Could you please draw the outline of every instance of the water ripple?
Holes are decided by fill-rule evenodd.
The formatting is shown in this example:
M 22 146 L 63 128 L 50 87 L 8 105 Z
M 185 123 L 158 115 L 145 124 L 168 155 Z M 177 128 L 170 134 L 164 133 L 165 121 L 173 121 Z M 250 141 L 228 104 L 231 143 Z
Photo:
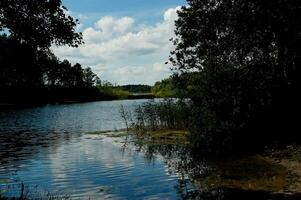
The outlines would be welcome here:
M 37 186 L 44 190 L 68 194 L 74 199 L 125 199 L 177 199 L 175 188 L 178 178 L 167 173 L 163 158 L 158 155 L 156 160 L 150 164 L 145 158 L 145 154 L 136 152 L 134 146 L 122 150 L 122 144 L 114 139 L 99 137 L 88 137 L 82 134 L 85 132 L 123 128 L 123 123 L 119 116 L 119 106 L 122 104 L 130 108 L 145 101 L 117 101 L 113 102 L 99 102 L 83 104 L 63 105 L 48 106 L 28 109 L 0 111 L 0 185 L 11 183 L 23 183 L 30 186 Z

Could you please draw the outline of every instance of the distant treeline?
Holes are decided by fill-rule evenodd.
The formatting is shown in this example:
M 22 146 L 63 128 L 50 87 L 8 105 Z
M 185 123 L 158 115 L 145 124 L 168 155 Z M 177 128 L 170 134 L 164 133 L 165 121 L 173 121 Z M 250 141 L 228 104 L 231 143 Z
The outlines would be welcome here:
M 180 92 L 175 86 L 175 85 L 171 76 L 170 78 L 164 79 L 155 83 L 151 90 L 153 94 L 157 97 L 162 98 L 167 98 L 176 97 L 180 96 L 179 92 Z
M 151 93 L 151 91 L 152 87 L 148 85 L 145 85 L 139 84 L 137 85 L 125 85 L 119 86 L 121 89 L 127 91 L 131 93 Z
M 109 82 L 103 81 L 87 66 L 83 67 L 80 63 L 72 64 L 67 60 L 60 61 L 53 53 L 50 47 L 53 45 L 64 45 L 75 47 L 82 44 L 82 34 L 75 31 L 78 21 L 67 14 L 67 8 L 63 6 L 61 0 L 21 1 L 0 0 L 0 7 L 0 104 L 36 104 L 87 101 L 107 100 L 133 98 L 154 98 L 152 87 L 147 85 L 133 85 L 115 86 Z
M 31 104 L 66 101 L 84 101 L 99 98 L 103 98 L 96 88 L 99 78 L 94 74 L 90 68 L 85 68 L 78 64 L 73 65 L 67 60 L 61 61 L 52 53 L 50 47 L 53 45 L 67 45 L 72 47 L 76 47 L 82 43 L 82 34 L 75 31 L 78 21 L 67 14 L 67 8 L 65 8 L 60 0 L 23 1 L 15 0 L 17 1 L 1 0 L 0 3 L 0 86 L 1 104 Z
M 134 85 L 135 84 L 128 85 L 124 85 L 118 86 L 120 85 L 114 86 L 112 83 L 108 82 L 104 82 L 100 85 L 98 85 L 98 87 L 102 93 L 104 93 L 109 96 L 114 97 L 118 99 L 129 99 L 150 98 L 162 98 L 179 97 L 180 95 L 180 90 L 177 90 L 177 89 L 174 85 L 172 78 L 171 77 L 157 82 L 153 86 L 140 84 Z
M 0 77 L 1 103 L 16 103 L 20 104 L 52 102 L 69 101 L 85 101 L 94 99 L 105 98 L 97 92 L 97 85 L 101 80 L 92 72 L 91 68 L 84 68 L 78 63 L 73 65 L 67 60 L 61 61 L 57 58 L 49 51 L 36 51 L 26 44 L 22 44 L 7 35 L 0 35 Z
M 67 14 L 67 8 L 63 6 L 61 0 L 22 1 L 18 0 L 14 1 L 5 0 L 1 0 L 0 5 L 0 104 L 38 104 L 64 102 L 93 101 L 132 98 L 143 98 L 148 96 L 131 95 L 139 93 L 151 93 L 151 86 L 143 85 L 134 85 L 116 86 L 106 81 L 101 81 L 99 77 L 88 67 L 84 67 L 77 63 L 73 65 L 67 60 L 60 61 L 52 52 L 50 48 L 53 45 L 64 45 L 75 47 L 83 43 L 81 33 L 76 32 L 76 27 L 79 22 Z

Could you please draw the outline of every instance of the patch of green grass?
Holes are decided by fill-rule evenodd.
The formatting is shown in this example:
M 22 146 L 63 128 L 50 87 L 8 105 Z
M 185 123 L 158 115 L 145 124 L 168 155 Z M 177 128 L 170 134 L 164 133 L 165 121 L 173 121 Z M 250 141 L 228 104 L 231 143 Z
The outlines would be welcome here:
M 164 144 L 168 145 L 172 144 L 177 145 L 189 145 L 189 134 L 187 131 L 181 130 L 164 130 L 148 131 L 144 133 L 136 133 L 135 130 L 131 129 L 128 131 L 125 129 L 119 129 L 121 130 L 109 131 L 103 131 L 87 132 L 86 135 L 94 135 L 110 137 L 114 138 L 130 136 L 131 137 L 131 141 L 137 144 L 158 145 L 164 145 Z
M 188 145 L 190 144 L 188 138 L 189 134 L 187 131 L 181 130 L 158 130 L 154 131 L 147 131 L 146 133 L 138 134 L 134 138 L 135 143 L 141 144 L 154 145 Z

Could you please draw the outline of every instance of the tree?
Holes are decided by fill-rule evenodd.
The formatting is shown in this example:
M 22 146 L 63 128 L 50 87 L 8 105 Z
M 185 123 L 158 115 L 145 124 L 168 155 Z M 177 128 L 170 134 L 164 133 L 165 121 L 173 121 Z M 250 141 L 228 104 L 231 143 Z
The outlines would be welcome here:
M 76 33 L 75 29 L 78 21 L 67 14 L 67 8 L 63 6 L 61 0 L 0 0 L 0 31 L 4 29 L 8 30 L 11 38 L 12 38 L 23 44 L 26 44 L 34 48 L 45 49 L 49 48 L 53 42 L 58 45 L 69 45 L 75 47 L 82 43 L 82 38 L 81 33 Z
M 269 140 L 283 138 L 285 134 L 267 133 L 272 127 L 276 127 L 283 131 L 287 130 L 287 126 L 293 126 L 289 121 L 294 121 L 290 112 L 298 107 L 297 95 L 300 90 L 301 38 L 301 1 L 292 0 L 188 0 L 188 6 L 184 7 L 178 12 L 179 18 L 176 22 L 176 36 L 173 40 L 176 49 L 171 53 L 170 61 L 174 64 L 175 77 L 182 81 L 184 87 L 189 93 L 195 104 L 197 112 L 195 134 L 198 139 L 220 146 L 232 147 L 238 143 L 247 144 L 253 139 L 260 143 L 265 143 Z M 286 138 L 294 138 L 296 134 Z M 247 131 L 254 133 L 248 135 Z
M 92 71 L 90 67 L 89 67 L 85 69 L 84 68 L 83 75 L 83 82 L 86 87 L 91 87 L 96 85 L 99 80 L 98 76 Z
M 164 79 L 161 81 L 156 82 L 152 89 L 151 89 L 153 94 L 157 97 L 166 98 L 175 97 L 177 95 L 174 87 L 172 78 L 166 78 L 168 79 Z
M 29 47 L 24 45 L 20 45 L 17 41 L 7 37 L 5 34 L 0 37 L 0 88 L 7 87 L 23 87 L 26 85 L 31 88 L 40 86 L 42 83 L 42 79 L 41 75 L 42 73 L 40 68 L 37 64 L 37 60 L 36 59 L 38 55 Z
M 51 88 L 51 87 L 72 88 L 91 88 L 95 86 L 100 80 L 99 78 L 89 67 L 84 69 L 82 67 L 78 62 L 74 65 L 72 65 L 68 60 L 58 61 L 60 60 L 53 55 L 49 56 L 47 60 L 45 65 L 44 76 L 44 84 Z
M 61 63 L 55 57 L 50 50 L 50 46 L 54 44 L 59 45 L 67 45 L 75 47 L 82 43 L 82 34 L 76 32 L 76 26 L 79 21 L 68 15 L 67 10 L 62 4 L 61 0 L 0 0 L 0 34 L 6 33 L 0 37 L 0 49 L 1 53 L 0 60 L 0 87 L 5 88 L 6 91 L 23 88 L 23 89 L 32 90 L 43 87 L 45 83 L 53 85 L 61 84 L 62 85 L 77 85 L 76 80 L 70 80 L 69 72 L 75 76 L 75 73 L 81 73 L 67 64 Z M 66 76 L 67 79 L 62 83 L 63 77 L 57 78 L 60 76 Z

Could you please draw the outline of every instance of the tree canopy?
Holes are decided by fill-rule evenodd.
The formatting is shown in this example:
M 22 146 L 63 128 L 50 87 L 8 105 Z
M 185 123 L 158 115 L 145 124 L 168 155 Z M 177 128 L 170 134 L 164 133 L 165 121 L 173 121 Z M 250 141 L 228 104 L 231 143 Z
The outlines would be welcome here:
M 298 54 L 300 54 L 301 30 L 300 24 L 301 20 L 300 8 L 301 4 L 299 1 L 291 0 L 268 0 L 264 1 L 256 0 L 188 0 L 189 6 L 183 7 L 179 14 L 179 18 L 176 23 L 177 28 L 176 31 L 177 37 L 174 41 L 177 47 L 173 54 L 172 60 L 181 70 L 196 69 L 200 71 L 204 70 L 213 64 L 229 64 L 236 67 L 236 68 L 259 64 L 266 64 L 275 69 L 274 73 L 286 80 L 288 84 L 296 81 L 296 74 L 297 66 L 300 61 Z
M 24 43 L 32 47 L 41 49 L 48 48 L 54 43 L 58 45 L 68 45 L 76 47 L 78 45 L 82 43 L 82 38 L 81 34 L 75 31 L 78 21 L 68 15 L 67 8 L 63 6 L 61 0 L 0 0 L 0 31 L 5 29 L 9 31 L 10 37 L 22 43 Z
M 261 142 L 267 139 L 272 140 L 280 136 L 276 133 L 270 134 L 265 131 L 271 131 L 271 127 L 281 127 L 281 131 L 287 131 L 296 120 L 291 116 L 293 111 L 299 107 L 297 101 L 300 88 L 301 40 L 301 2 L 296 0 L 188 0 L 188 6 L 184 6 L 178 13 L 180 18 L 176 21 L 176 36 L 173 40 L 176 49 L 171 53 L 170 61 L 174 64 L 175 77 L 179 79 L 179 86 L 188 91 L 195 104 L 199 109 L 197 120 L 199 125 L 196 132 L 200 141 L 205 135 L 220 139 L 211 141 L 221 146 L 235 143 L 235 139 L 243 137 L 245 141 L 253 137 Z M 240 134 L 247 131 L 253 132 L 252 135 Z M 263 133 L 261 138 L 254 136 Z M 206 143 L 210 143 L 208 137 Z
M 80 101 L 101 98 L 96 87 L 99 81 L 98 76 L 89 68 L 84 68 L 79 64 L 72 65 L 68 60 L 60 61 L 52 52 L 50 48 L 53 45 L 67 45 L 72 47 L 76 47 L 82 43 L 82 34 L 76 31 L 76 27 L 79 22 L 68 14 L 67 8 L 63 6 L 61 0 L 0 0 L 0 86 L 2 98 L 1 101 L 16 102 L 49 102 L 71 99 Z
M 165 98 L 176 97 L 177 93 L 176 95 L 175 87 L 174 87 L 172 78 L 166 78 L 168 79 L 164 79 L 161 81 L 156 82 L 152 88 L 152 92 L 156 97 Z

